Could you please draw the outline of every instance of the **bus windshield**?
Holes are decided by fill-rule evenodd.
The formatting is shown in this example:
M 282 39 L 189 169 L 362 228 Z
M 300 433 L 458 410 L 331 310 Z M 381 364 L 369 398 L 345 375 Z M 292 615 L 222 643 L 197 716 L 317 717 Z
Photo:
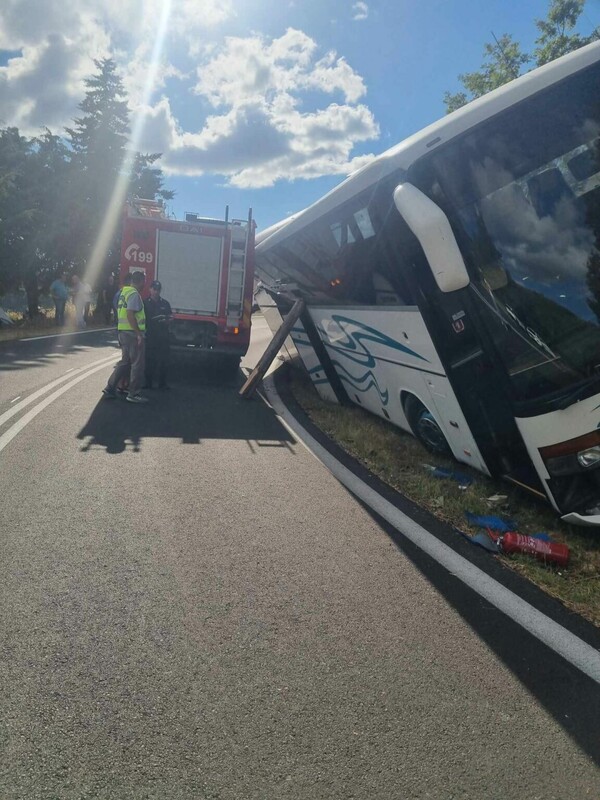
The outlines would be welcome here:
M 600 378 L 600 65 L 595 65 L 494 117 L 431 156 L 416 171 L 415 180 L 449 214 L 472 276 L 471 288 L 508 373 L 518 400 L 531 400 Z

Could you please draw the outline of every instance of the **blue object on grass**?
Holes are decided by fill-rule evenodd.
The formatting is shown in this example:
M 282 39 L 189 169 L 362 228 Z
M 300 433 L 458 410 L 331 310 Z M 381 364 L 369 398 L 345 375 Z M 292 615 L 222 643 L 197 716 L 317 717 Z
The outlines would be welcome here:
M 494 515 L 486 516 L 484 515 L 480 516 L 467 511 L 465 515 L 467 519 L 472 525 L 483 528 L 488 528 L 495 531 L 502 532 L 515 531 L 518 527 L 516 522 L 512 520 L 504 520 Z
M 432 471 L 432 475 L 437 478 L 448 479 L 454 480 L 462 485 L 468 486 L 473 482 L 473 478 L 470 476 L 460 472 L 445 468 L 437 467 Z

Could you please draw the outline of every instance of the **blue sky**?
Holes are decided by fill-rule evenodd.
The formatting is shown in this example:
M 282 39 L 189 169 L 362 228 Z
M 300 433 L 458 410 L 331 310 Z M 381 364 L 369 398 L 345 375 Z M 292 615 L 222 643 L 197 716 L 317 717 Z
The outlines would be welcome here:
M 120 66 L 135 118 L 143 121 L 138 149 L 162 151 L 167 187 L 177 191 L 169 209 L 179 218 L 186 210 L 219 217 L 227 204 L 233 217 L 244 217 L 251 206 L 260 229 L 310 204 L 369 158 L 444 115 L 443 92 L 459 90 L 458 74 L 480 68 L 484 43 L 510 32 L 526 51 L 533 49 L 537 32 L 533 19 L 546 17 L 549 0 L 376 0 L 360 2 L 333 0 L 247 0 L 235 3 L 230 0 L 79 0 L 70 7 L 61 0 L 4 0 L 0 8 L 0 124 L 17 126 L 31 136 L 45 126 L 57 133 L 70 122 L 83 95 L 83 78 L 93 71 L 93 58 L 112 56 Z M 600 24 L 600 0 L 588 0 L 578 28 L 584 35 Z M 156 42 L 161 18 L 166 21 L 165 35 Z M 153 49 L 161 57 L 152 67 Z

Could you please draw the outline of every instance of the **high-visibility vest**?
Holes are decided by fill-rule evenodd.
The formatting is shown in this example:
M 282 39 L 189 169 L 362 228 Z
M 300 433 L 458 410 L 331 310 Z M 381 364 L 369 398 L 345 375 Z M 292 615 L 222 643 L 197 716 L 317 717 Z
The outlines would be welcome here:
M 138 291 L 132 286 L 124 286 L 121 291 L 118 301 L 117 308 L 118 331 L 134 331 L 127 317 L 127 303 L 130 296 Z M 145 314 L 145 310 L 143 304 L 141 310 L 134 313 L 140 331 L 144 332 L 146 327 Z

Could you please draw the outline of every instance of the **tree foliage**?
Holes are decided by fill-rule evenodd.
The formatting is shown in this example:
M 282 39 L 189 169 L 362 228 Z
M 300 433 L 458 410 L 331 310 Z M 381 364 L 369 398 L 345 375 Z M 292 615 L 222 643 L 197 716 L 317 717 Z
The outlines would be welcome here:
M 546 20 L 534 20 L 540 33 L 536 41 L 537 47 L 534 52 L 535 64 L 540 66 L 587 44 L 594 38 L 595 34 L 587 38 L 577 33 L 571 33 L 584 9 L 585 0 L 553 0 Z
M 48 284 L 59 271 L 84 272 L 117 181 L 123 178 L 124 165 L 128 165 L 127 195 L 170 200 L 175 194 L 164 187 L 162 171 L 155 165 L 161 154 L 135 154 L 132 167 L 129 155 L 129 112 L 125 92 L 114 61 L 104 59 L 96 62 L 97 73 L 87 79 L 85 97 L 79 105 L 81 113 L 61 137 L 46 129 L 38 137 L 26 138 L 14 127 L 0 128 L 0 294 L 22 284 L 28 293 L 30 308 L 36 305 L 35 296 L 39 283 Z M 118 266 L 120 230 L 116 230 L 106 249 L 101 280 Z
M 174 192 L 164 188 L 162 170 L 152 166 L 160 157 L 161 153 L 145 154 L 137 153 L 134 162 L 132 169 L 129 191 L 130 197 L 137 197 L 147 199 L 161 199 L 166 201 L 174 198 Z
M 454 94 L 446 93 L 444 99 L 448 112 L 452 111 L 464 105 L 471 99 L 479 97 L 519 76 L 522 68 L 529 60 L 529 56 L 521 51 L 519 44 L 513 40 L 510 35 L 506 34 L 492 44 L 488 43 L 484 45 L 484 54 L 485 60 L 479 71 L 459 75 L 459 79 L 467 91 Z
M 446 92 L 443 99 L 448 114 L 470 101 L 518 77 L 525 65 L 540 66 L 565 54 L 581 47 L 599 36 L 597 30 L 587 37 L 573 31 L 584 9 L 585 0 L 551 0 L 546 20 L 533 20 L 540 33 L 534 44 L 538 45 L 531 56 L 522 51 L 519 44 L 513 40 L 511 35 L 505 33 L 498 39 L 484 45 L 484 62 L 479 71 L 459 75 L 459 79 L 465 90 L 456 93 Z

